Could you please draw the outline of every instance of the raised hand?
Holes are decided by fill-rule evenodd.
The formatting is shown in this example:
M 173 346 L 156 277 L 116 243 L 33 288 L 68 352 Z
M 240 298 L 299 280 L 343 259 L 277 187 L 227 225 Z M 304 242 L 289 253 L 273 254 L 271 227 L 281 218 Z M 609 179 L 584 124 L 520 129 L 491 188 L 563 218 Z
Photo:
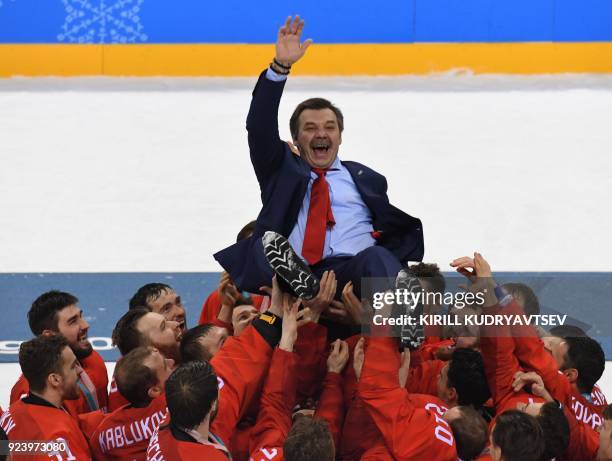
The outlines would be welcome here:
M 365 358 L 365 352 L 364 348 L 365 340 L 363 337 L 357 342 L 353 354 L 353 365 L 355 373 L 357 380 L 359 380 L 363 366 Z
M 319 292 L 315 298 L 304 302 L 305 306 L 309 307 L 312 313 L 312 322 L 318 322 L 321 313 L 329 307 L 334 298 L 337 287 L 337 283 L 334 271 L 325 271 L 321 277 Z
M 480 253 L 476 252 L 474 254 L 474 258 L 467 257 L 467 256 L 455 259 L 450 264 L 450 266 L 456 268 L 457 271 L 473 282 L 477 281 L 478 278 L 492 277 L 491 269 L 489 263 L 484 259 Z
M 342 372 L 348 361 L 349 357 L 349 351 L 348 344 L 344 341 L 338 339 L 332 343 L 331 347 L 331 351 L 327 361 L 327 368 L 328 372 L 334 372 L 338 374 Z
M 230 277 L 228 273 L 224 271 L 221 276 L 220 281 L 218 287 L 218 293 L 221 304 L 233 307 L 238 299 L 240 298 L 240 294 Z
M 354 323 L 359 324 L 365 323 L 366 317 L 362 304 L 360 300 L 355 294 L 353 288 L 353 284 L 350 280 L 343 289 L 342 294 L 342 299 L 345 307 Z
M 279 348 L 292 353 L 296 339 L 297 341 L 299 322 L 299 315 L 298 310 L 301 303 L 301 299 L 298 299 L 294 302 L 291 301 L 291 297 L 287 294 L 283 294 L 282 297 L 283 315 L 282 324 L 282 332 L 281 339 L 279 343 Z
M 474 259 L 467 256 L 455 259 L 450 264 L 450 266 L 456 268 L 457 272 L 463 275 L 473 284 L 469 290 L 475 293 L 484 293 L 484 306 L 495 305 L 497 302 L 494 291 L 496 284 L 492 277 L 491 268 L 489 264 L 479 252 L 474 252 Z M 460 286 L 461 288 L 468 289 L 466 286 Z
M 406 384 L 409 374 L 411 356 L 409 350 L 405 350 L 401 353 L 401 357 L 400 366 L 398 371 L 399 381 L 400 387 L 404 388 Z
M 272 280 L 272 287 L 264 286 L 260 287 L 260 291 L 265 292 L 271 298 L 270 303 L 269 311 L 279 317 L 282 317 L 283 313 L 283 293 L 281 290 L 275 275 Z
M 304 25 L 304 21 L 300 19 L 299 15 L 296 15 L 294 19 L 290 16 L 286 19 L 285 23 L 279 30 L 276 46 L 276 55 L 275 59 L 283 66 L 289 67 L 302 58 L 308 48 L 311 44 L 313 40 L 309 39 L 301 43 L 301 36 Z
M 542 398 L 548 402 L 555 401 L 545 387 L 543 380 L 540 375 L 535 372 L 520 372 L 515 373 L 512 385 L 514 392 L 519 392 L 525 385 L 531 385 L 531 393 Z

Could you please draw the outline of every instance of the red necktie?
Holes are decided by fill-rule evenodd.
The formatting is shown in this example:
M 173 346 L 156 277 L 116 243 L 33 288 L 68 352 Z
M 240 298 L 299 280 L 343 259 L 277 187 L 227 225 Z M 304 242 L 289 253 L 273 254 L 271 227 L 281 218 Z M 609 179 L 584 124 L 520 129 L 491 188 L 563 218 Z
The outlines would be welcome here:
M 325 178 L 327 169 L 312 168 L 318 177 L 313 183 L 311 190 L 310 202 L 306 227 L 302 251 L 302 255 L 312 266 L 322 259 L 325 241 L 327 227 L 335 225 L 335 220 L 332 211 L 329 193 L 329 186 Z

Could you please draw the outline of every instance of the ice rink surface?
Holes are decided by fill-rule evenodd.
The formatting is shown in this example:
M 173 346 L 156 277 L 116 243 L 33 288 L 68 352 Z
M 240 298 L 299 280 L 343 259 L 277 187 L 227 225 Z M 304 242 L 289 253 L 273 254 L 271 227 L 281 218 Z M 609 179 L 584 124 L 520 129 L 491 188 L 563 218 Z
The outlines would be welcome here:
M 17 79 L 0 81 L 0 272 L 189 271 L 218 271 L 211 253 L 231 243 L 241 226 L 256 216 L 260 206 L 258 187 L 249 162 L 245 120 L 255 79 Z M 345 113 L 345 131 L 339 157 L 364 163 L 387 176 L 392 203 L 423 220 L 427 260 L 445 264 L 453 258 L 479 249 L 498 271 L 612 271 L 612 216 L 609 211 L 612 200 L 612 76 L 511 77 L 448 75 L 433 77 L 331 79 L 327 78 L 291 78 L 280 107 L 281 137 L 289 138 L 288 119 L 297 102 L 320 95 L 334 101 Z
M 258 187 L 249 162 L 245 120 L 255 79 L 22 79 L 0 80 L 0 272 L 82 272 L 219 271 L 211 254 L 233 242 L 238 229 L 256 216 L 260 206 Z M 391 202 L 424 222 L 426 258 L 446 268 L 450 259 L 479 250 L 498 271 L 612 271 L 612 153 L 612 76 L 557 76 L 517 77 L 457 74 L 426 77 L 378 78 L 290 78 L 280 107 L 281 136 L 289 140 L 288 119 L 297 102 L 318 95 L 334 101 L 345 113 L 345 130 L 339 158 L 363 162 L 387 177 Z M 7 386 L 15 381 L 14 365 L 2 365 L 0 391 L 0 405 L 6 406 Z M 605 377 L 606 394 L 612 396 L 610 369 Z

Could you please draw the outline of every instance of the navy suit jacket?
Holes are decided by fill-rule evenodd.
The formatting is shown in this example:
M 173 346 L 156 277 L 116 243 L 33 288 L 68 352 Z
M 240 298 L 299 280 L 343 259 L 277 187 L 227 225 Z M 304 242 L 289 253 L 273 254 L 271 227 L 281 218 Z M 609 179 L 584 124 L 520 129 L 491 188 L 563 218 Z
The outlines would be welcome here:
M 258 215 L 254 232 L 251 237 L 216 253 L 214 257 L 230 275 L 234 282 L 240 290 L 255 292 L 263 285 L 270 285 L 270 271 L 263 256 L 261 238 L 265 232 L 271 230 L 288 237 L 294 226 L 308 186 L 311 168 L 303 159 L 292 153 L 287 144 L 280 139 L 278 128 L 278 109 L 285 82 L 275 82 L 266 78 L 264 70 L 256 84 L 247 120 L 248 139 L 251 159 L 261 190 L 262 209 Z M 364 202 L 372 214 L 374 230 L 381 234 L 376 243 L 390 250 L 401 262 L 422 260 L 424 248 L 422 225 L 420 220 L 407 214 L 390 204 L 387 195 L 387 183 L 384 176 L 357 162 L 343 161 L 343 165 L 348 169 Z

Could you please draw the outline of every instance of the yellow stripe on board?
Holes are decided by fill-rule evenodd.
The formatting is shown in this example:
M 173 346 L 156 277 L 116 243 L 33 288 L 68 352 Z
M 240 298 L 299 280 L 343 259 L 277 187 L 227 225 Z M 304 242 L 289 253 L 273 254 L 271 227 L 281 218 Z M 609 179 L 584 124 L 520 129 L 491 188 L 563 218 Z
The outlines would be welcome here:
M 534 43 L 354 44 L 329 44 L 313 45 L 302 62 L 297 65 L 291 75 L 313 76 L 386 75 L 426 74 L 462 69 L 477 73 L 535 74 L 552 73 L 612 73 L 612 42 L 583 43 Z M 274 52 L 274 45 L 198 44 L 158 45 L 32 45 L 0 44 L 0 76 L 86 76 L 95 75 L 118 76 L 254 76 L 268 64 Z

